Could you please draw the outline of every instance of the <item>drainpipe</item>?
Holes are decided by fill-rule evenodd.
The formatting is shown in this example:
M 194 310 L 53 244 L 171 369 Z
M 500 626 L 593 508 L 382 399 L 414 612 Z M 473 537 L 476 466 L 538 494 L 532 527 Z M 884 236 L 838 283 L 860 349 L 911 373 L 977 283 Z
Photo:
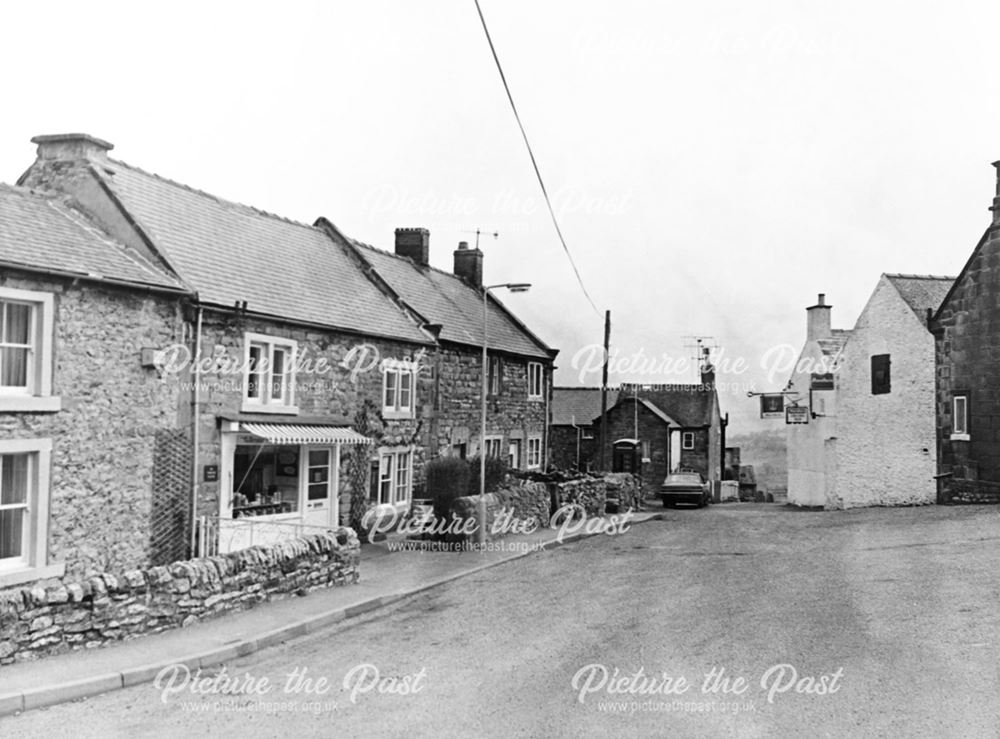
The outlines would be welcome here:
M 554 367 L 550 365 L 546 374 L 548 377 L 545 390 L 544 409 L 543 440 L 543 472 L 547 472 L 549 468 L 550 460 L 549 439 L 550 441 L 550 400 L 553 384 Z M 578 462 L 579 460 L 579 450 L 578 452 Z
M 195 338 L 193 383 L 194 382 L 192 405 L 193 441 L 191 492 L 190 509 L 190 548 L 192 559 L 195 555 L 197 544 L 197 528 L 196 524 L 197 510 L 200 431 L 200 367 L 202 336 L 202 321 L 203 315 L 202 308 L 199 304 L 197 310 Z
M 578 472 L 580 469 L 580 458 L 581 436 L 581 429 L 575 422 L 575 415 L 571 415 L 571 425 L 576 431 L 576 468 Z

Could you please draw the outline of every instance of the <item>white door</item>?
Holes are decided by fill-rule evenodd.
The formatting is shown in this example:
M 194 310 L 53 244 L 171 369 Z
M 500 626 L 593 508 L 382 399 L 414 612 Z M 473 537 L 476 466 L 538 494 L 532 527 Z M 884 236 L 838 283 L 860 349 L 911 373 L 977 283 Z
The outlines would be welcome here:
M 336 450 L 332 448 L 306 447 L 302 462 L 304 483 L 302 515 L 303 523 L 316 526 L 331 526 L 336 524 L 337 499 L 336 494 Z
M 669 431 L 670 435 L 669 465 L 669 469 L 672 473 L 679 468 L 681 460 L 681 433 L 680 429 L 674 429 L 672 427 Z

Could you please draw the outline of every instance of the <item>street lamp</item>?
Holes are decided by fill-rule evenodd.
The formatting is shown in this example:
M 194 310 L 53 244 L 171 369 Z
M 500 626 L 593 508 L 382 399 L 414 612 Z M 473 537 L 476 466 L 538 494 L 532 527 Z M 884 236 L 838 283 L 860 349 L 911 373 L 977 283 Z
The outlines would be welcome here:
M 479 524 L 477 534 L 478 543 L 483 544 L 486 540 L 486 512 L 485 489 L 486 442 L 487 402 L 488 384 L 488 358 L 487 354 L 488 338 L 488 295 L 491 290 L 505 288 L 514 293 L 527 292 L 532 286 L 528 283 L 502 283 L 483 287 L 483 325 L 482 358 L 481 420 L 480 457 Z

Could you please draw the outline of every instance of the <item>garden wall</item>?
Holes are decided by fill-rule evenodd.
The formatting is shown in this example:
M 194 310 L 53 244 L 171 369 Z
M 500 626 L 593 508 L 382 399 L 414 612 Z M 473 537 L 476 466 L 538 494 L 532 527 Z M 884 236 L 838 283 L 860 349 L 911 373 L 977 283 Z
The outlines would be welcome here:
M 493 538 L 492 533 L 497 517 L 507 510 L 513 510 L 512 519 L 522 521 L 533 520 L 539 528 L 549 526 L 553 497 L 557 508 L 570 504 L 580 505 L 589 517 L 604 516 L 608 499 L 618 500 L 618 511 L 637 510 L 641 494 L 640 486 L 635 476 L 627 473 L 611 473 L 601 476 L 585 476 L 560 482 L 523 481 L 486 495 L 488 538 Z M 478 519 L 478 496 L 466 496 L 455 499 L 452 505 L 452 511 L 459 520 Z M 475 532 L 469 537 L 475 539 Z
M 359 574 L 360 546 L 354 531 L 342 527 L 335 532 L 307 536 L 264 546 L 258 546 L 231 553 L 127 572 L 121 575 L 101 574 L 78 581 L 65 580 L 51 587 L 28 587 L 0 592 L 0 665 L 81 648 L 89 648 L 183 626 L 230 611 L 252 608 L 259 603 L 332 586 L 356 582 Z

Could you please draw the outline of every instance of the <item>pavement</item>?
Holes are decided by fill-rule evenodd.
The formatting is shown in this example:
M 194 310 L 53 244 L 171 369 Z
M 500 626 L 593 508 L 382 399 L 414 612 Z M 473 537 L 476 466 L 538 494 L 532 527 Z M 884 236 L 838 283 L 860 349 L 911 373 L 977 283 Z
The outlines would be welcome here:
M 359 583 L 315 591 L 301 597 L 292 596 L 264 603 L 246 611 L 231 612 L 203 622 L 94 649 L 72 651 L 34 661 L 16 663 L 0 668 L 0 717 L 93 696 L 154 680 L 162 668 L 182 663 L 192 670 L 208 668 L 289 641 L 452 581 L 532 554 L 543 549 L 547 550 L 591 536 L 601 535 L 597 519 L 588 519 L 586 528 L 567 530 L 561 538 L 559 529 L 541 529 L 530 534 L 510 535 L 494 541 L 487 551 L 440 552 L 436 551 L 389 551 L 401 543 L 399 538 L 362 546 Z M 654 509 L 632 514 L 630 525 L 663 518 L 653 503 Z

